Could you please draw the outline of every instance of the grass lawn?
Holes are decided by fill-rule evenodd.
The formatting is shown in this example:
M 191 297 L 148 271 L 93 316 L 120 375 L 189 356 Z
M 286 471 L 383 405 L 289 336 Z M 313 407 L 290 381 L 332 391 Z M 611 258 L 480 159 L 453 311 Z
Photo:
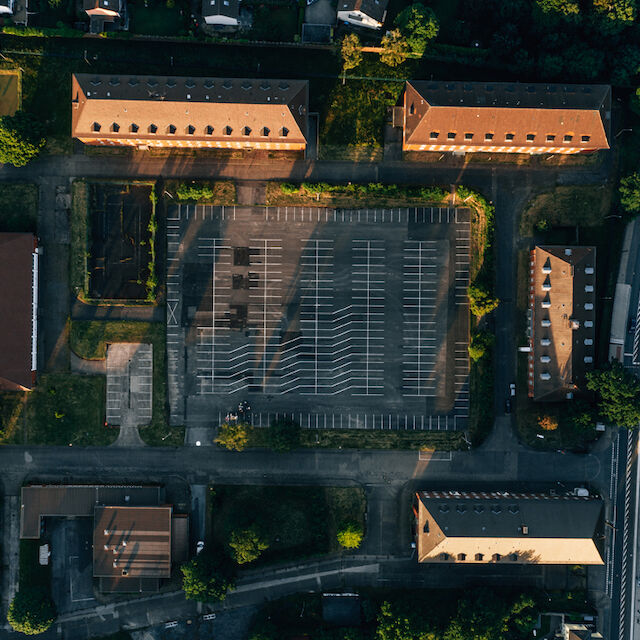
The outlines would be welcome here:
M 290 42 L 294 40 L 294 36 L 298 33 L 298 5 L 272 6 L 260 4 L 253 7 L 253 25 L 248 35 L 250 39 L 278 42 Z
M 19 540 L 19 589 L 33 586 L 44 587 L 50 590 L 51 580 L 51 564 L 43 566 L 39 564 L 39 552 L 40 540 Z
M 186 34 L 187 23 L 184 16 L 181 16 L 179 7 L 168 8 L 165 3 L 152 3 L 149 7 L 145 7 L 142 0 L 138 0 L 136 4 L 129 4 L 130 20 L 130 31 L 137 34 L 167 36 L 180 35 Z
M 27 405 L 26 439 L 28 443 L 50 445 L 106 446 L 114 442 L 119 430 L 105 427 L 105 376 L 82 376 L 70 374 L 45 374 L 40 377 L 34 391 L 30 392 Z
M 36 233 L 37 229 L 38 203 L 38 186 L 30 183 L 0 183 L 0 232 L 31 232 Z
M 489 434 L 493 426 L 495 417 L 494 404 L 494 376 L 493 349 L 489 349 L 490 353 L 476 362 L 471 361 L 469 379 L 470 395 L 469 418 L 469 435 L 473 446 L 479 446 Z
M 22 438 L 24 422 L 24 411 L 28 398 L 28 392 L 0 392 L 0 444 L 19 444 Z
M 215 547 L 230 551 L 228 542 L 233 531 L 257 524 L 270 546 L 251 566 L 285 561 L 338 551 L 340 547 L 335 536 L 342 523 L 352 521 L 364 527 L 366 504 L 364 492 L 361 488 L 257 486 L 215 485 L 209 488 L 208 505 L 208 538 Z
M 72 188 L 72 198 L 70 220 L 71 241 L 70 246 L 70 285 L 75 294 L 85 295 L 88 290 L 88 281 L 89 277 L 87 261 L 88 253 L 88 199 L 89 187 L 86 181 L 82 179 L 73 181 Z
M 161 323 L 103 321 L 73 321 L 71 325 L 70 338 L 71 349 L 78 355 L 86 359 L 106 359 L 107 342 L 137 342 L 153 344 L 153 415 L 152 424 L 140 429 L 141 436 L 146 443 L 153 446 L 181 446 L 184 441 L 184 427 L 169 427 L 167 422 L 166 399 L 166 371 L 165 326 Z
M 345 448 L 368 449 L 434 450 L 441 451 L 467 449 L 461 432 L 406 431 L 394 430 L 330 429 L 301 429 L 301 446 L 311 448 L 327 448 L 338 449 Z M 267 428 L 252 428 L 249 432 L 249 447 L 269 447 Z

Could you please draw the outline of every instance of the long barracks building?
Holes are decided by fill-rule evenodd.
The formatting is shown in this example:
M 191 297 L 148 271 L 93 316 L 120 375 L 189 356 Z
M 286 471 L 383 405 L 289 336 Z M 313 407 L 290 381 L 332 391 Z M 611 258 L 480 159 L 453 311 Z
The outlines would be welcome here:
M 524 153 L 529 154 L 573 154 L 609 149 L 611 113 L 611 88 L 604 85 L 580 85 L 419 81 L 411 81 L 406 84 L 403 105 L 394 109 L 394 125 L 403 128 L 403 151 Z
M 308 81 L 287 80 L 118 76 L 78 74 L 72 76 L 72 136 L 89 145 L 105 145 L 133 146 L 142 149 L 153 147 L 218 148 L 288 150 L 307 150 Z

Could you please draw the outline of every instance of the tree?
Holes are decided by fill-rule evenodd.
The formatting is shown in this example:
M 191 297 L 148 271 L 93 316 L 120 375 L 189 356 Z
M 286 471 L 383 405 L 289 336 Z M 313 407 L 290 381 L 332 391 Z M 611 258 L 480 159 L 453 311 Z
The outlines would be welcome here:
M 470 303 L 470 308 L 472 313 L 479 318 L 491 312 L 497 308 L 500 302 L 498 298 L 493 297 L 486 287 L 483 285 L 475 284 L 468 287 L 468 295 Z
M 4 116 L 0 118 L 0 163 L 8 163 L 18 167 L 24 166 L 38 155 L 45 142 L 40 123 L 27 113 L 20 111 L 12 116 Z
M 578 16 L 580 11 L 579 3 L 575 0 L 535 0 L 535 4 L 543 13 L 550 14 L 555 14 L 567 18 L 574 18 Z
M 224 447 L 229 450 L 240 451 L 244 450 L 248 443 L 250 426 L 243 422 L 229 423 L 224 422 L 219 428 L 218 435 L 214 441 L 219 445 Z
M 599 410 L 603 417 L 614 424 L 631 429 L 637 427 L 640 423 L 640 382 L 633 373 L 627 372 L 619 361 L 612 361 L 604 369 L 587 373 L 587 388 L 597 393 L 599 398 Z
M 438 36 L 439 29 L 439 23 L 435 14 L 431 8 L 427 8 L 421 3 L 414 3 L 399 13 L 395 20 L 395 24 L 404 38 L 410 50 L 415 54 L 422 56 L 424 53 L 429 42 Z
M 396 29 L 389 32 L 383 37 L 381 42 L 382 50 L 380 57 L 381 62 L 391 67 L 395 67 L 402 63 L 406 60 L 409 50 L 409 46 L 399 30 Z
M 244 529 L 233 531 L 230 536 L 229 546 L 233 549 L 232 555 L 238 564 L 243 564 L 252 562 L 258 558 L 269 546 L 259 531 L 256 524 Z
M 473 334 L 468 348 L 469 355 L 472 361 L 476 362 L 486 355 L 489 348 L 493 345 L 494 337 L 488 330 L 480 330 Z
M 337 533 L 337 539 L 339 544 L 343 547 L 349 549 L 355 549 L 359 548 L 362 542 L 364 534 L 362 526 L 356 523 L 350 522 L 343 525 Z
M 277 420 L 272 420 L 269 430 L 269 444 L 272 449 L 279 452 L 286 452 L 298 447 L 300 444 L 300 433 L 301 429 L 299 424 L 290 418 L 284 417 Z
M 620 203 L 625 212 L 631 217 L 636 217 L 640 212 L 640 173 L 635 173 L 621 179 L 619 187 Z
M 233 572 L 223 554 L 215 555 L 210 551 L 204 551 L 180 568 L 183 575 L 183 588 L 186 598 L 202 602 L 217 602 L 224 599 L 228 591 L 234 587 L 235 583 Z
M 589 47 L 580 42 L 578 42 L 566 48 L 564 52 L 564 58 L 565 74 L 587 80 L 593 80 L 601 74 L 604 67 L 604 57 L 600 51 Z
M 343 61 L 343 71 L 355 68 L 362 62 L 362 47 L 358 35 L 354 34 L 348 34 L 343 38 L 341 46 L 341 54 Z
M 48 592 L 43 586 L 24 587 L 17 593 L 8 608 L 7 619 L 14 630 L 29 635 L 35 635 L 45 632 L 54 622 L 56 615 L 55 607 Z
M 540 428 L 546 431 L 552 431 L 557 430 L 558 426 L 558 421 L 556 417 L 548 415 L 543 415 L 538 417 L 538 424 Z
M 617 33 L 624 28 L 631 25 L 635 18 L 635 4 L 634 0 L 593 0 L 592 4 L 598 27 L 604 34 L 611 35 Z

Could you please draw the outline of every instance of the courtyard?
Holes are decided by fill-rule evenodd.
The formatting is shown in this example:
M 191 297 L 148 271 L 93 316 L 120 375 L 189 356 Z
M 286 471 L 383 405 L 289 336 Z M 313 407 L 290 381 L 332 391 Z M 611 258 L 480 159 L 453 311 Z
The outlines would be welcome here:
M 273 418 L 286 414 L 307 428 L 337 428 L 441 430 L 465 429 L 468 416 L 469 262 L 469 210 L 448 208 L 343 209 L 283 207 L 219 207 L 204 205 L 173 205 L 167 213 L 167 340 L 169 400 L 172 425 L 217 426 L 244 403 L 249 420 L 256 426 L 267 426 Z

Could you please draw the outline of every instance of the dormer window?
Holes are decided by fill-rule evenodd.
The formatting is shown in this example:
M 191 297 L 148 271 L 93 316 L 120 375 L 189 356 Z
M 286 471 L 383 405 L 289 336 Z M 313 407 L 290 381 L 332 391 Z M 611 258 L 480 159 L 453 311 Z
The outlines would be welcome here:
M 269 136 L 270 133 L 270 129 L 266 127 L 263 127 L 261 131 L 261 136 L 265 137 Z
M 157 132 L 157 127 L 155 124 L 151 124 L 148 129 L 149 133 L 154 134 L 158 133 Z
M 588 135 L 582 135 L 581 138 L 581 142 L 585 143 L 590 141 L 590 136 Z
M 485 133 L 485 141 L 489 141 L 493 140 L 494 136 L 494 134 L 492 133 Z
M 412 102 L 409 108 L 409 113 L 410 115 L 414 115 L 415 113 L 415 104 L 413 103 Z
M 564 135 L 563 140 L 565 142 L 571 142 L 573 139 L 573 135 L 569 134 L 565 134 L 567 135 Z
M 433 132 L 430 132 L 430 139 L 432 139 L 433 140 L 438 138 L 439 136 L 439 132 L 435 131 L 431 131 Z
M 132 123 L 130 127 L 131 134 L 132 133 L 137 133 L 139 129 L 138 125 L 134 123 Z
M 535 134 L 529 133 L 528 135 L 527 133 L 526 140 L 530 142 L 531 142 L 535 140 Z
M 450 140 L 454 140 L 456 136 L 456 133 L 454 132 L 450 132 L 447 134 L 447 138 Z
M 466 559 L 466 554 L 464 553 L 459 553 L 457 556 L 458 561 L 465 561 Z
M 208 125 L 205 130 L 206 131 L 206 135 L 212 135 L 214 130 L 214 128 L 210 125 Z
M 473 138 L 473 133 L 465 133 L 464 138 L 466 140 L 472 140 Z
M 546 139 L 547 142 L 551 142 L 555 141 L 555 137 L 557 137 L 553 134 L 547 134 Z
M 515 137 L 515 134 L 511 133 L 507 133 L 505 136 L 505 140 L 508 141 L 513 141 Z
M 282 127 L 282 128 L 280 131 L 280 136 L 283 137 L 287 137 L 289 133 L 289 131 L 286 127 Z
M 114 122 L 111 126 L 111 131 L 115 133 L 119 132 L 120 128 L 119 124 Z
M 167 126 L 167 133 L 171 135 L 172 135 L 176 133 L 176 129 L 175 125 L 171 124 Z
M 187 134 L 190 135 L 194 135 L 195 131 L 195 127 L 193 125 L 189 125 L 187 128 Z
M 476 553 L 475 556 L 475 560 L 478 561 L 482 561 L 483 559 L 483 554 L 481 553 Z
M 92 126 L 92 131 L 97 132 L 99 132 L 101 128 L 101 126 L 99 123 L 95 122 L 94 122 Z
M 247 126 L 245 126 L 242 131 L 242 134 L 245 136 L 249 136 L 251 133 L 251 128 Z
M 223 130 L 223 135 L 227 136 L 231 136 L 233 129 L 229 126 L 227 125 Z

